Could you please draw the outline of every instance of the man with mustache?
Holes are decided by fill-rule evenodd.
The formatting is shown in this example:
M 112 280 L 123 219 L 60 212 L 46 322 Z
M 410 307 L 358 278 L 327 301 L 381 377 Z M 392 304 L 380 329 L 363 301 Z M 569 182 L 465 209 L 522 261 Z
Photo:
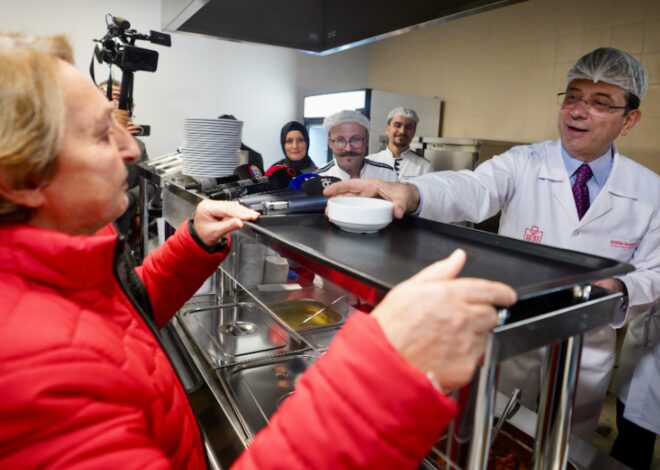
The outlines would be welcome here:
M 323 176 L 333 176 L 344 180 L 354 178 L 366 178 L 377 179 L 390 182 L 397 182 L 397 176 L 393 168 L 389 165 L 365 159 L 367 148 L 370 123 L 366 117 L 357 111 L 349 110 L 344 110 L 324 118 L 323 129 L 328 133 L 328 144 L 333 154 L 333 160 L 316 172 Z

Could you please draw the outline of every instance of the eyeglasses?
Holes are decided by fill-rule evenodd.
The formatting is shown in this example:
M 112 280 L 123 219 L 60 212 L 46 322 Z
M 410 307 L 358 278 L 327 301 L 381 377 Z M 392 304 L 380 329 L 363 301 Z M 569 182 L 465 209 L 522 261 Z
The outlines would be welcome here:
M 627 109 L 627 106 L 617 106 L 609 104 L 605 99 L 599 98 L 583 99 L 580 94 L 572 92 L 557 93 L 557 98 L 558 104 L 560 104 L 562 108 L 571 108 L 576 106 L 580 102 L 584 102 L 586 105 L 588 110 L 593 114 L 606 114 L 613 110 L 622 109 Z
M 335 139 L 330 140 L 336 148 L 340 149 L 345 148 L 347 144 L 354 148 L 359 148 L 363 146 L 366 138 L 359 136 L 354 136 L 347 140 L 342 137 Z

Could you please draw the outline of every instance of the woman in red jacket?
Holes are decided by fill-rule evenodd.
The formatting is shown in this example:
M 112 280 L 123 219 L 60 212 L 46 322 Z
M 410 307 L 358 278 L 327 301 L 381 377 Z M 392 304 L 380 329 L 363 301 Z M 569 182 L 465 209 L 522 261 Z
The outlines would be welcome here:
M 185 223 L 136 269 L 110 223 L 126 209 L 126 164 L 139 156 L 133 138 L 111 118 L 112 106 L 66 59 L 72 55 L 63 41 L 0 36 L 0 313 L 0 468 L 204 468 L 206 463 L 198 426 L 183 387 L 154 334 L 214 271 L 227 252 L 230 233 L 258 214 L 234 203 L 202 201 L 192 220 Z M 455 404 L 442 392 L 462 385 L 470 379 L 496 317 L 493 304 L 510 305 L 516 296 L 506 285 L 470 279 L 453 280 L 466 259 L 460 252 L 394 288 L 371 315 L 353 315 L 327 353 L 299 381 L 296 394 L 286 402 L 235 465 L 240 468 L 414 468 L 456 412 Z

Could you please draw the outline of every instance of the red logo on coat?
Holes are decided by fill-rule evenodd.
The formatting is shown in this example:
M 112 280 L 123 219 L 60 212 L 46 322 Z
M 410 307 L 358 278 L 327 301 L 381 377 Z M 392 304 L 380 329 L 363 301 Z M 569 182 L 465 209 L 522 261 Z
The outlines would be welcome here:
M 524 237 L 523 240 L 539 244 L 542 242 L 544 232 L 539 230 L 538 226 L 535 225 L 525 229 Z
M 636 246 L 640 243 L 636 242 L 628 242 L 628 241 L 612 239 L 609 244 L 613 247 L 622 248 L 626 248 L 628 249 L 638 247 Z

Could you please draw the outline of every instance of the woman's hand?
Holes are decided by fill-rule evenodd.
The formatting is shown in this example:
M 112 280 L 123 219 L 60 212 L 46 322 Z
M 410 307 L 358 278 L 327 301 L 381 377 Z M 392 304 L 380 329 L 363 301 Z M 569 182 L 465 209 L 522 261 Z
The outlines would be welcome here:
M 516 294 L 512 288 L 502 283 L 472 278 L 454 279 L 465 265 L 466 253 L 458 249 L 449 258 L 435 263 L 393 288 L 372 313 L 381 326 L 390 342 L 409 363 L 423 372 L 431 373 L 443 390 L 449 391 L 465 385 L 472 378 L 475 369 L 484 354 L 488 335 L 497 322 L 496 306 L 507 307 L 516 302 Z
M 225 235 L 242 227 L 245 220 L 254 220 L 259 217 L 259 213 L 235 202 L 223 201 L 204 200 L 196 207 L 193 223 L 195 230 L 204 244 L 210 247 L 214 246 Z

